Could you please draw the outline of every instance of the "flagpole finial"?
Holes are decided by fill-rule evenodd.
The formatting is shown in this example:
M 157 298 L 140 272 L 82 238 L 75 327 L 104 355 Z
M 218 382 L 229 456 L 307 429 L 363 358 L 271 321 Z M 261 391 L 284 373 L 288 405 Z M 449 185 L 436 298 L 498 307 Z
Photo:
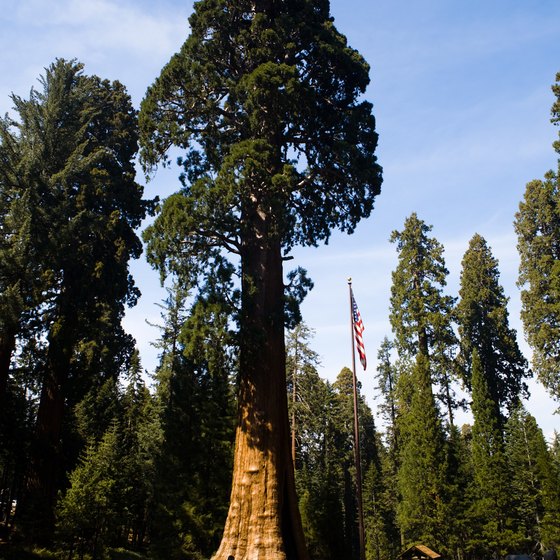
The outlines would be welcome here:
M 352 282 L 352 278 L 350 277 L 348 277 L 348 284 L 351 284 Z

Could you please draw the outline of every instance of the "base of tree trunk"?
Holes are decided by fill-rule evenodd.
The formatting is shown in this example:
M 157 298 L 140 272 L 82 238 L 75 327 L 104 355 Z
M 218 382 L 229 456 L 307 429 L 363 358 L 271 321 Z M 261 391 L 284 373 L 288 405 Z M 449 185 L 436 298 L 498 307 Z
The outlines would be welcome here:
M 263 453 L 257 447 L 249 445 L 249 439 L 238 427 L 234 474 L 230 506 L 221 544 L 212 560 L 308 560 L 295 491 L 293 467 L 289 456 L 287 444 L 284 452 L 275 456 L 271 453 Z

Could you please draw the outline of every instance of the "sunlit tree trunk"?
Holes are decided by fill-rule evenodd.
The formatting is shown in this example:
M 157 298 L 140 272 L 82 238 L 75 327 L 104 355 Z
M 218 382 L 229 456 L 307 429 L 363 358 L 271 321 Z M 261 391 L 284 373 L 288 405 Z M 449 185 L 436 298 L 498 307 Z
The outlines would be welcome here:
M 255 242 L 247 245 L 242 255 L 243 285 L 242 323 L 240 357 L 239 413 L 234 456 L 234 467 L 230 505 L 222 541 L 214 560 L 303 560 L 308 558 L 304 542 L 295 490 L 293 464 L 291 460 L 286 385 L 282 262 L 280 241 L 267 241 L 265 232 L 255 236 Z

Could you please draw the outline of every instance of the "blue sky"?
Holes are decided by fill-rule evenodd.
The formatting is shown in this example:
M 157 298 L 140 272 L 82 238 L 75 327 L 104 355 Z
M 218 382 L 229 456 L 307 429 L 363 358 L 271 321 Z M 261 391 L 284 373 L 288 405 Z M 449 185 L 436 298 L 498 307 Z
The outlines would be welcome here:
M 313 347 L 322 357 L 321 376 L 332 380 L 350 360 L 347 278 L 352 276 L 355 295 L 366 327 L 364 335 L 369 364 L 367 372 L 358 373 L 368 400 L 375 409 L 374 390 L 375 357 L 382 338 L 391 334 L 388 319 L 391 273 L 398 257 L 388 238 L 413 211 L 433 229 L 432 233 L 444 246 L 449 275 L 448 294 L 457 295 L 461 258 L 475 232 L 485 237 L 499 263 L 501 282 L 508 294 L 511 325 L 518 330 L 520 343 L 528 358 L 531 354 L 524 341 L 519 316 L 519 291 L 516 286 L 518 259 L 512 222 L 527 182 L 556 166 L 557 157 L 551 146 L 559 131 L 548 122 L 553 98 L 550 89 L 560 65 L 560 3 L 556 0 L 423 0 L 333 0 L 330 4 L 337 28 L 348 37 L 349 44 L 360 51 L 371 65 L 371 83 L 366 97 L 373 102 L 380 139 L 378 158 L 384 169 L 384 187 L 371 217 L 360 225 L 353 236 L 335 234 L 327 247 L 295 250 L 293 265 L 306 267 L 316 286 L 302 307 L 305 320 L 316 332 Z M 85 72 L 125 83 L 136 107 L 161 68 L 186 38 L 193 2 L 165 0 L 2 0 L 0 19 L 0 113 L 11 110 L 10 92 L 26 97 L 39 76 L 56 57 L 76 58 L 85 64 Z M 141 261 L 133 264 L 132 271 L 143 295 L 139 305 L 128 313 L 125 327 L 137 338 L 145 367 L 152 371 L 158 354 L 149 344 L 159 333 L 144 321 L 158 322 L 159 309 L 155 304 L 165 296 L 158 287 L 158 275 Z M 537 383 L 531 383 L 532 398 L 527 405 L 547 434 L 560 427 L 560 418 L 551 414 L 556 407 Z M 177 188 L 176 171 L 160 172 L 146 187 L 146 196 L 165 196 Z

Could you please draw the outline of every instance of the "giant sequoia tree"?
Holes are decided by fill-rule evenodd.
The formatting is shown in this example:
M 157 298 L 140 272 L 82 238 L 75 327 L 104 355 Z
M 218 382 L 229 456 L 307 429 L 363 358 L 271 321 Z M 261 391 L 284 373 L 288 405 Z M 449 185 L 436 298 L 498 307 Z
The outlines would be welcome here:
M 25 226 L 10 231 L 6 238 L 15 242 L 9 253 L 18 266 L 19 279 L 0 274 L 13 296 L 10 306 L 3 297 L 0 311 L 10 311 L 0 319 L 0 338 L 5 349 L 4 368 L 8 365 L 14 345 L 4 341 L 16 336 L 21 323 L 20 314 L 32 307 L 38 318 L 39 335 L 45 346 L 44 356 L 38 362 L 38 384 L 41 390 L 26 496 L 18 505 L 18 517 L 30 540 L 48 540 L 51 536 L 54 500 L 63 480 L 63 460 L 73 453 L 61 444 L 66 407 L 78 403 L 98 377 L 117 377 L 132 348 L 131 339 L 122 329 L 121 322 L 126 305 L 134 304 L 138 295 L 128 268 L 129 259 L 139 257 L 143 248 L 134 231 L 146 215 L 147 205 L 142 198 L 142 187 L 135 182 L 134 158 L 137 150 L 136 112 L 124 87 L 119 83 L 84 75 L 81 64 L 74 61 L 57 60 L 46 71 L 39 90 L 32 89 L 28 100 L 12 96 L 18 120 L 3 128 L 3 148 L 11 147 L 11 158 L 2 160 L 2 190 L 9 189 L 11 204 L 2 225 L 16 224 L 19 210 Z M 26 257 L 24 264 L 15 259 L 18 242 Z M 23 341 L 29 332 L 18 334 Z
M 374 156 L 377 140 L 371 104 L 359 99 L 368 84 L 368 66 L 359 53 L 349 47 L 329 16 L 329 1 L 293 0 L 285 3 L 272 0 L 200 0 L 190 20 L 191 34 L 148 91 L 140 112 L 142 156 L 147 169 L 153 168 L 174 145 L 183 150 L 183 190 L 166 201 L 159 219 L 150 232 L 152 261 L 164 271 L 172 269 L 177 257 L 186 258 L 191 282 L 210 272 L 227 251 L 239 265 L 241 278 L 239 411 L 230 507 L 217 559 L 258 557 L 270 559 L 306 558 L 295 493 L 289 443 L 286 390 L 284 331 L 285 308 L 283 258 L 295 244 L 314 245 L 328 239 L 334 227 L 351 233 L 361 218 L 369 216 L 381 183 L 381 171 Z

